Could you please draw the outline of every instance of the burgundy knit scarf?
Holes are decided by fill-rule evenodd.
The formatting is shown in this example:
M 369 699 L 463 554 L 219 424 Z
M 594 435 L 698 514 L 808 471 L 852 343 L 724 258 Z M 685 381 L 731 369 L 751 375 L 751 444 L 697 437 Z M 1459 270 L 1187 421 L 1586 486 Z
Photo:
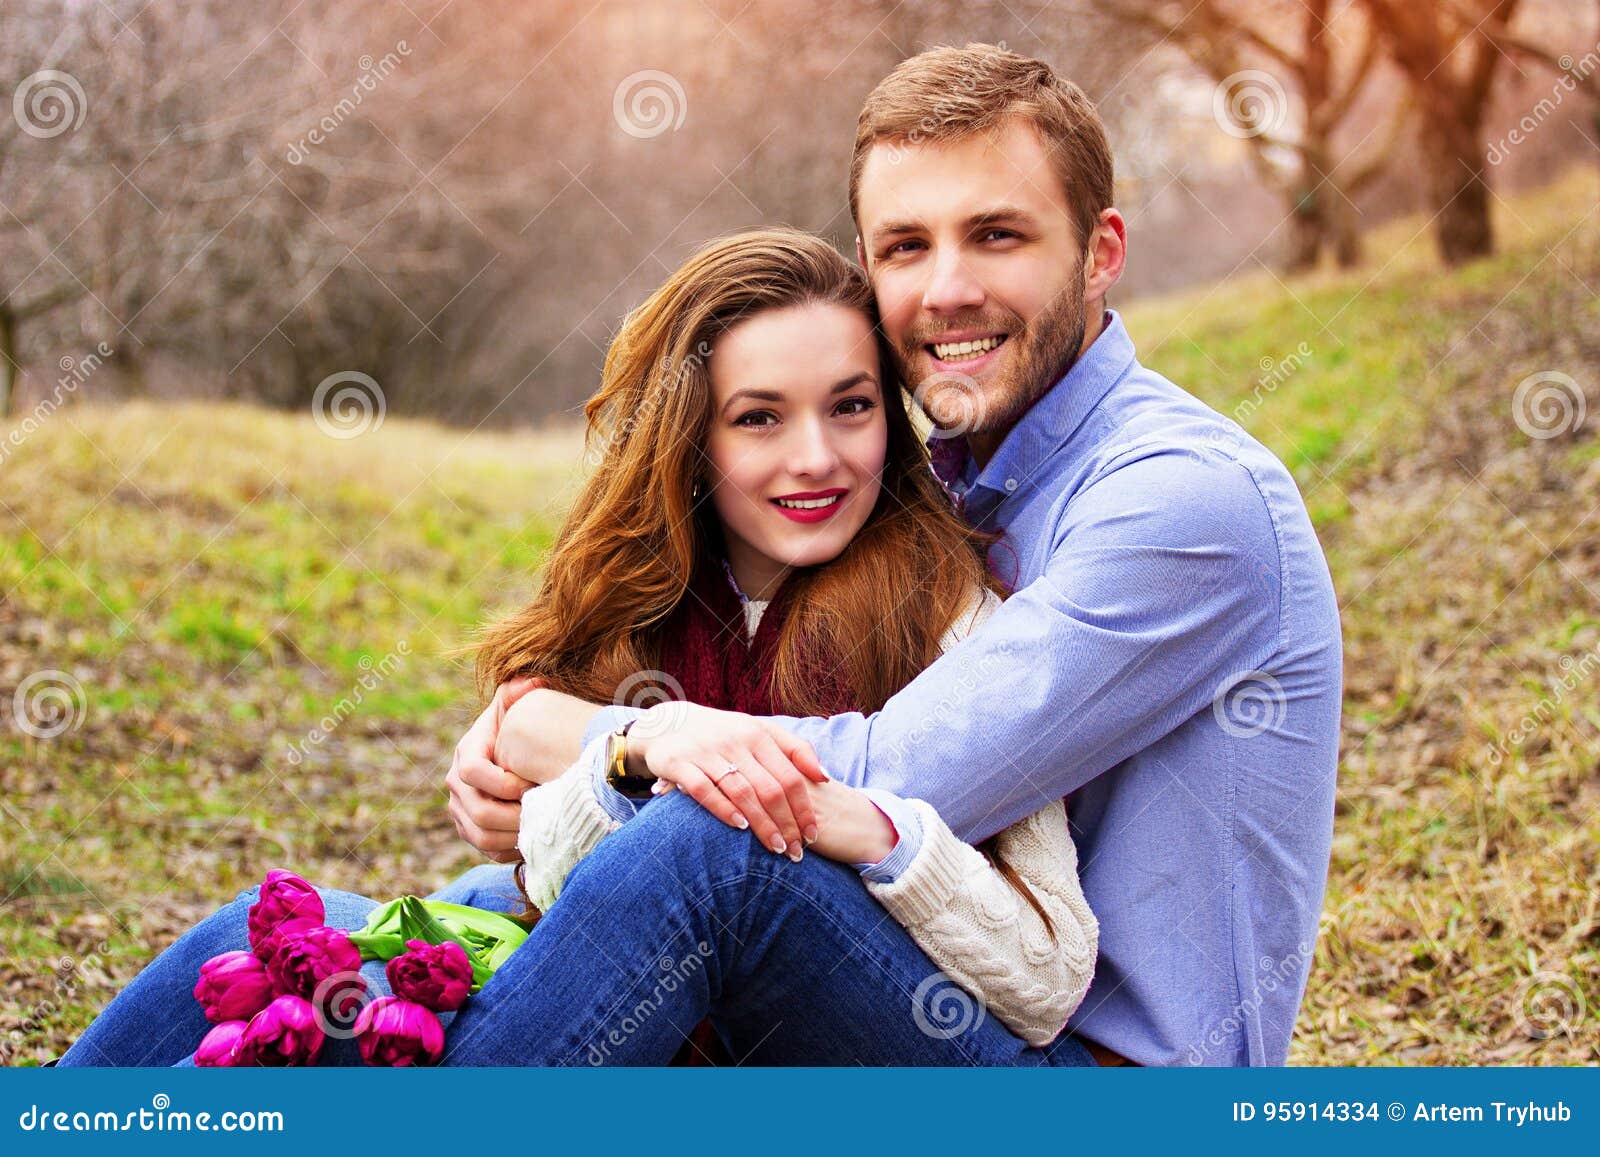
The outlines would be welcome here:
M 755 715 L 783 713 L 773 702 L 772 677 L 780 634 L 789 612 L 789 599 L 794 583 L 785 582 L 762 615 L 754 638 L 748 640 L 743 604 L 720 563 L 700 566 L 684 597 L 664 627 L 661 649 L 661 669 L 681 685 L 685 700 L 705 706 Z M 818 658 L 802 663 L 830 714 L 859 709 L 838 677 L 834 667 Z

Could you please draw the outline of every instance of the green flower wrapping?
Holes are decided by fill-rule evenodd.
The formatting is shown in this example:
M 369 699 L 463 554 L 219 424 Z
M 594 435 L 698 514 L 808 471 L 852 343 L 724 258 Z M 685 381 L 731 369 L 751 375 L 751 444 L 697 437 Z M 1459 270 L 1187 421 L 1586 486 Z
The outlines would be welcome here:
M 463 948 L 473 969 L 472 993 L 476 993 L 526 938 L 529 931 L 506 916 L 468 906 L 423 899 L 409 895 L 391 901 L 374 910 L 361 930 L 348 934 L 350 940 L 360 952 L 363 960 L 390 960 L 406 952 L 406 940 L 417 939 L 436 945 L 452 940 Z

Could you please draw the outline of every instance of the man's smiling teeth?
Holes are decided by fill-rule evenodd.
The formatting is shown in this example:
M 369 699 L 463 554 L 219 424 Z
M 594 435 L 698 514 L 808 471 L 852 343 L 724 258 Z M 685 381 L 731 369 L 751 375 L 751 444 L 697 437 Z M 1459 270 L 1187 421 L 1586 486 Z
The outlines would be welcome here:
M 953 343 L 935 343 L 932 348 L 936 356 L 942 360 L 949 360 L 953 358 L 971 356 L 987 352 L 999 346 L 1005 340 L 1006 335 L 1000 334 L 978 340 Z
M 834 505 L 843 495 L 835 495 L 827 498 L 804 500 L 775 499 L 779 505 L 795 509 L 817 509 Z

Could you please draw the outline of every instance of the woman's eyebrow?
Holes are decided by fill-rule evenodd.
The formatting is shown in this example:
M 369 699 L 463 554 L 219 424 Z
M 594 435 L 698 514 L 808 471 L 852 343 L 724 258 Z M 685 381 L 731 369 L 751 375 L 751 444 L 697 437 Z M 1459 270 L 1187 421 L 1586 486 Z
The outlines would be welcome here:
M 728 399 L 722 408 L 723 413 L 727 413 L 740 400 L 750 400 L 777 403 L 784 401 L 784 395 L 777 391 L 746 387 L 735 391 Z M 866 383 L 877 384 L 875 376 L 870 371 L 860 371 L 835 383 L 829 390 L 830 395 L 841 393 L 856 386 Z
M 868 383 L 876 385 L 876 380 L 873 374 L 867 371 L 861 371 L 837 382 L 830 388 L 830 394 L 837 394 L 861 384 Z

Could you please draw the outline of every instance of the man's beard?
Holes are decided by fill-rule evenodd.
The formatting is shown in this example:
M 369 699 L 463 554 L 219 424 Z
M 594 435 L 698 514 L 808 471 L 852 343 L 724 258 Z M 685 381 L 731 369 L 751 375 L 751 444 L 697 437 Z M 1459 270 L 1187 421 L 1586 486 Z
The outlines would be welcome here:
M 936 329 L 919 329 L 893 350 L 908 390 L 945 435 L 1005 433 L 1067 373 L 1079 355 L 1087 329 L 1081 260 L 1057 295 L 1029 324 L 1009 310 L 1001 314 L 953 318 Z M 975 397 L 973 380 L 955 371 L 931 368 L 925 346 L 944 334 L 961 330 L 1003 332 L 1009 335 L 1001 349 L 1016 344 L 1009 366 L 1000 375 L 978 384 Z

